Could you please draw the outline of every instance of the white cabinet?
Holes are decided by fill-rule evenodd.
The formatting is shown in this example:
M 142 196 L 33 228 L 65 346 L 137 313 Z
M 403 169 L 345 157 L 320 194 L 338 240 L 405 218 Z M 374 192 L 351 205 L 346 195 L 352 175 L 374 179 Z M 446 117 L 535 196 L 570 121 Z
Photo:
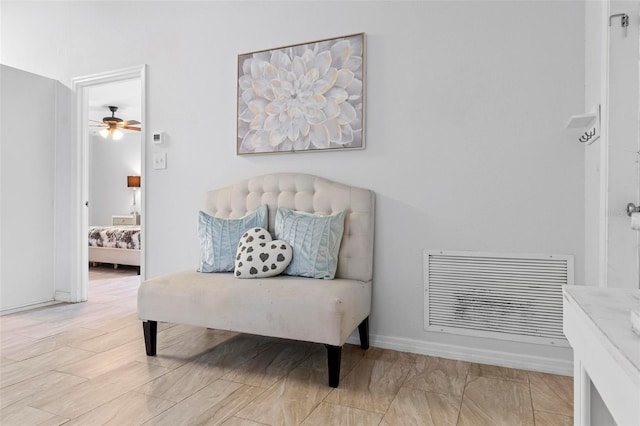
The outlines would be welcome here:
M 580 426 L 592 424 L 591 417 L 596 406 L 592 406 L 591 383 L 595 387 L 616 423 L 620 425 L 640 425 L 640 337 L 631 331 L 630 311 L 640 309 L 640 291 L 636 289 L 604 288 L 580 286 L 565 286 L 564 291 L 564 332 L 574 351 L 574 424 Z

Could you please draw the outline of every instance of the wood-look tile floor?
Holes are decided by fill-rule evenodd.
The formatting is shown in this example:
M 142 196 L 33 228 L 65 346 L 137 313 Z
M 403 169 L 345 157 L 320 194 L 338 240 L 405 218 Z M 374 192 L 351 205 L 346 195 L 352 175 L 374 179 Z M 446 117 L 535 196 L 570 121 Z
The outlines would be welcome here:
M 572 425 L 572 378 L 372 348 L 365 352 L 355 345 L 346 345 L 343 351 L 340 386 L 336 390 L 327 386 L 326 355 L 323 345 L 269 338 L 170 324 L 159 324 L 157 357 L 146 357 L 141 324 L 136 315 L 136 293 L 140 279 L 133 271 L 92 268 L 88 303 L 62 304 L 0 317 L 0 425 L 223 425 L 227 426 L 278 425 Z

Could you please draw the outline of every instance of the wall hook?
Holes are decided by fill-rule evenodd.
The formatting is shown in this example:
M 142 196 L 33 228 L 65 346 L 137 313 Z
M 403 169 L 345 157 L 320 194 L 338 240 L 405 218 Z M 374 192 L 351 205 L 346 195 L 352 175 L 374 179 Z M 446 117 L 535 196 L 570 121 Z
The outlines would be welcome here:
M 584 133 L 579 139 L 580 142 L 583 143 L 589 142 L 596 134 L 596 129 L 595 127 L 590 130 L 585 132 Z
M 610 28 L 612 25 L 612 21 L 614 18 L 621 17 L 621 27 L 623 28 L 625 38 L 627 35 L 627 29 L 629 25 L 629 16 L 625 13 L 618 13 L 620 14 L 615 14 L 610 16 L 609 19 L 609 24 Z
M 565 126 L 565 128 L 571 129 L 572 128 L 578 128 L 585 129 L 578 139 L 582 143 L 591 144 L 600 137 L 600 105 L 598 104 L 593 107 L 589 113 L 571 116 Z

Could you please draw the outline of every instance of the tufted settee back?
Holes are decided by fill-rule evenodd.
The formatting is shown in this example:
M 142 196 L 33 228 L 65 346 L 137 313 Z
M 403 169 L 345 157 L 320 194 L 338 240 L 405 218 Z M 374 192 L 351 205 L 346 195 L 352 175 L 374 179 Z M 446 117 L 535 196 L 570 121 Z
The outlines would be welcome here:
M 337 183 L 314 175 L 295 173 L 276 173 L 251 178 L 226 187 L 206 192 L 204 211 L 213 217 L 230 218 L 241 217 L 263 205 L 267 205 L 269 213 L 269 231 L 274 235 L 276 211 L 281 207 L 310 213 L 326 215 L 345 210 L 345 227 L 340 249 L 336 278 L 354 279 L 367 282 L 372 280 L 374 228 L 374 216 L 375 196 L 372 191 Z

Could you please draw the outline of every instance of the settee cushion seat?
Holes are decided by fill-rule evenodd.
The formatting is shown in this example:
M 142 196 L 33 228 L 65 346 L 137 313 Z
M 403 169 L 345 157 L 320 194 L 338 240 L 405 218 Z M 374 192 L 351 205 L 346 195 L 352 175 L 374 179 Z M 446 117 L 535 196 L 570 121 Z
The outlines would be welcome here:
M 210 328 L 314 342 L 340 346 L 370 312 L 371 283 L 350 279 L 321 280 L 291 276 L 283 276 L 242 280 L 235 278 L 232 273 L 203 273 L 192 271 L 185 271 L 150 279 L 141 284 L 138 294 L 138 314 L 141 319 L 202 326 Z

